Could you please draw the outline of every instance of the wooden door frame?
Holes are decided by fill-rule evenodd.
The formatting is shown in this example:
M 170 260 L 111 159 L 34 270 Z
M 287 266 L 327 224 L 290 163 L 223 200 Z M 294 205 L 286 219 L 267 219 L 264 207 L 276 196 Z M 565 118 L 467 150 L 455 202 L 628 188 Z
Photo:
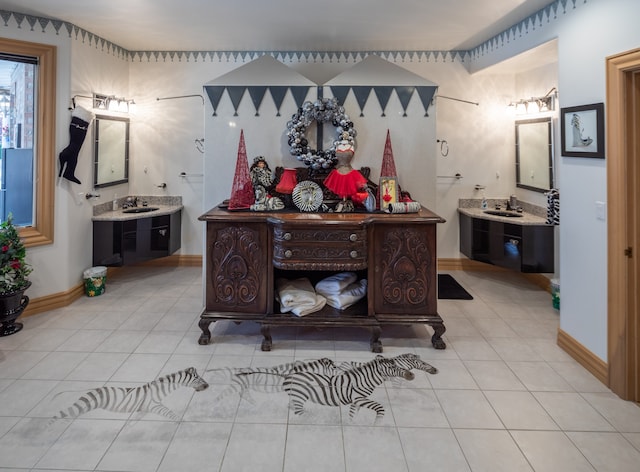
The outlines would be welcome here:
M 632 156 L 633 150 L 629 143 L 634 141 L 633 132 L 629 125 L 631 113 L 628 106 L 628 91 L 631 73 L 640 71 L 640 48 L 606 58 L 606 124 L 608 223 L 608 334 L 608 384 L 612 391 L 624 399 L 639 401 L 636 385 L 637 360 L 634 349 L 639 344 L 634 327 L 635 317 L 630 308 L 636 306 L 630 297 L 635 295 L 629 285 L 629 266 L 630 260 L 625 254 L 625 250 L 630 244 L 627 228 L 633 216 L 627 202 L 630 182 L 627 162 Z M 640 256 L 640 247 L 635 247 L 632 262 L 636 264 L 635 260 Z

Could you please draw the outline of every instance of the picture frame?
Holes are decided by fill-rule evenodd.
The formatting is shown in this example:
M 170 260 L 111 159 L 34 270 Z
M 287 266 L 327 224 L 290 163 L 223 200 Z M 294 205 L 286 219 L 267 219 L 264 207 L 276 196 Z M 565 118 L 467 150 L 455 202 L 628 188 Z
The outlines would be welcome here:
M 605 158 L 604 115 L 604 103 L 597 103 L 593 104 L 562 108 L 560 113 L 561 129 L 561 156 L 595 158 Z
M 397 177 L 381 176 L 379 182 L 379 192 L 380 210 L 386 211 L 390 203 L 398 203 L 398 186 Z

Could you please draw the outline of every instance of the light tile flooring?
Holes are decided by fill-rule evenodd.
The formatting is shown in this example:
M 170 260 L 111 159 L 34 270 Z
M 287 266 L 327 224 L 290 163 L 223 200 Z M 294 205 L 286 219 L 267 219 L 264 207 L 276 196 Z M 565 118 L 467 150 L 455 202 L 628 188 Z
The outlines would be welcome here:
M 457 280 L 475 296 L 473 301 L 440 300 L 438 309 L 445 321 L 447 350 L 432 349 L 429 328 L 421 326 L 384 329 L 382 339 L 385 357 L 413 351 L 440 370 L 435 376 L 417 370 L 414 381 L 387 382 L 371 395 L 385 407 L 386 415 L 374 426 L 374 413 L 363 409 L 350 421 L 347 409 L 307 403 L 304 415 L 293 416 L 286 393 L 253 393 L 254 404 L 233 395 L 215 399 L 227 387 L 228 377 L 206 369 L 275 365 L 291 361 L 327 357 L 337 361 L 365 361 L 374 355 L 368 351 L 368 331 L 356 329 L 273 329 L 274 351 L 260 352 L 261 334 L 254 323 L 219 322 L 212 326 L 213 343 L 200 347 L 198 321 L 202 297 L 201 272 L 198 268 L 131 267 L 109 278 L 105 294 L 94 298 L 84 297 L 65 308 L 21 319 L 26 327 L 16 335 L 0 338 L 0 471 L 128 471 L 157 472 L 220 471 L 354 472 L 391 471 L 537 471 L 640 471 L 640 408 L 615 396 L 555 345 L 558 315 L 551 306 L 550 295 L 512 274 L 452 271 Z M 84 392 L 100 385 L 136 386 L 192 365 L 211 385 L 202 392 L 180 387 L 162 402 L 182 418 L 178 423 L 154 414 L 132 415 L 95 410 L 75 419 L 51 419 L 60 409 L 68 407 Z

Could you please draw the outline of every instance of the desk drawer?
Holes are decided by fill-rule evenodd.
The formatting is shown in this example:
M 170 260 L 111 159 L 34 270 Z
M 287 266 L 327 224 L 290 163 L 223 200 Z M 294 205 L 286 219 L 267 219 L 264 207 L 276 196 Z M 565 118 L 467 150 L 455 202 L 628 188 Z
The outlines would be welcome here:
M 366 231 L 361 228 L 343 228 L 329 229 L 325 226 L 321 228 L 290 228 L 286 226 L 275 227 L 273 235 L 273 264 L 276 268 L 292 270 L 329 270 L 333 271 L 354 270 L 360 270 L 367 267 L 367 248 Z

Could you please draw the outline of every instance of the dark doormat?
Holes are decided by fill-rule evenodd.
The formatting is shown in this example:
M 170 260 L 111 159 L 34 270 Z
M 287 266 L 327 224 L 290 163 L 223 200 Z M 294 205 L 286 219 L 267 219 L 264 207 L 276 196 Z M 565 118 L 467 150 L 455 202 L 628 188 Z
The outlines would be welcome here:
M 455 278 L 448 274 L 438 274 L 438 299 L 448 299 L 471 300 L 474 298 L 455 280 Z

